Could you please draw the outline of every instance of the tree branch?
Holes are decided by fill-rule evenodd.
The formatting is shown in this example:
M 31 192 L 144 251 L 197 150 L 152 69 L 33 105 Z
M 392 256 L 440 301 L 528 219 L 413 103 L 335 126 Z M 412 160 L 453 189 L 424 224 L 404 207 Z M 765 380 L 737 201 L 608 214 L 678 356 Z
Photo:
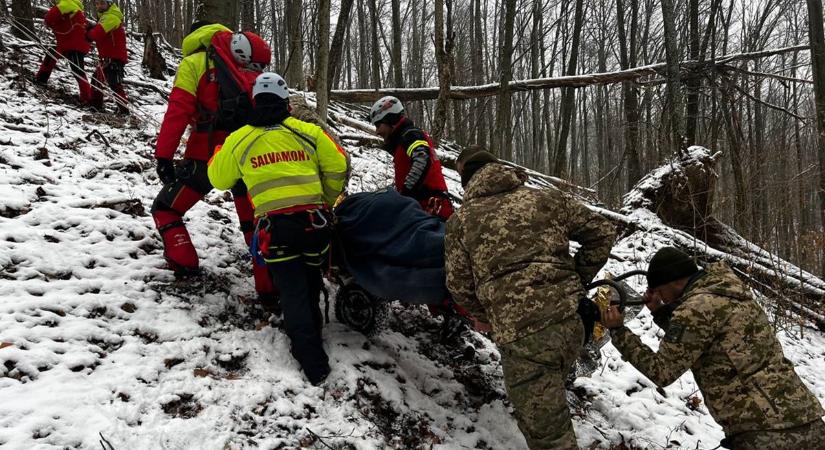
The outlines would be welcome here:
M 659 63 L 650 65 L 611 72 L 511 81 L 508 85 L 511 92 L 539 90 L 566 87 L 582 87 L 617 83 L 637 80 L 642 77 L 655 75 L 666 76 L 666 63 Z M 433 100 L 438 98 L 439 87 L 428 87 L 426 88 L 392 88 L 373 90 L 368 89 L 346 90 L 332 90 L 331 95 L 332 100 L 360 103 L 373 102 L 386 95 L 392 95 L 403 101 L 419 100 Z M 679 64 L 681 72 L 688 76 L 737 61 L 757 59 L 787 53 L 809 50 L 807 44 L 755 52 L 726 55 L 713 60 L 703 61 L 686 61 Z M 499 82 L 476 86 L 451 86 L 449 98 L 461 100 L 494 96 L 498 95 L 500 88 Z

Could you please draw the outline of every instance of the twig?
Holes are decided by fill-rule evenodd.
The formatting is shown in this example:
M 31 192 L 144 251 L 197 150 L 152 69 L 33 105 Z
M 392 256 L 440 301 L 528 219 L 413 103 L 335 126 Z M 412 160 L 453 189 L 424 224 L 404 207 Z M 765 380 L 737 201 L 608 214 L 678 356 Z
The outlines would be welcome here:
M 98 432 L 101 439 L 99 442 L 104 450 L 115 450 L 111 443 L 102 435 L 102 432 Z
M 595 425 L 593 425 L 593 428 L 600 433 L 603 437 L 605 439 L 606 439 L 609 443 L 610 439 L 606 434 L 606 433 L 601 430 Z
M 720 68 L 728 69 L 749 75 L 761 77 L 772 78 L 785 81 L 803 83 L 809 84 L 813 84 L 813 81 L 805 79 L 789 77 L 781 75 L 761 72 L 751 71 L 743 68 L 725 65 Z
M 97 136 L 107 147 L 107 148 L 111 148 L 111 146 L 108 140 L 99 130 L 95 129 L 96 130 L 92 130 L 86 137 L 86 140 L 89 141 L 93 136 Z
M 317 434 L 310 429 L 311 428 L 306 427 L 305 429 L 314 437 L 323 444 L 323 445 L 331 450 L 335 450 L 335 449 L 325 442 L 322 437 Z
M 756 98 L 746 91 L 734 83 L 730 83 L 734 88 L 742 94 L 750 99 L 767 107 L 784 113 L 789 115 L 803 122 L 807 122 L 809 119 L 801 116 L 781 107 L 764 101 Z
M 123 79 L 124 84 L 138 87 L 150 89 L 154 91 L 160 95 L 163 99 L 168 101 L 170 95 L 166 91 L 153 84 L 140 81 L 132 79 Z

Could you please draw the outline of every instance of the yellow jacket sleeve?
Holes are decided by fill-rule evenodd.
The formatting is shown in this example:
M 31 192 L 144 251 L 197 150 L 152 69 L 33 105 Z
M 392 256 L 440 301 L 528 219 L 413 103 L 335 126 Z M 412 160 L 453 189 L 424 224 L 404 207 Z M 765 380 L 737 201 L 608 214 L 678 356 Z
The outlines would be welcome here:
M 338 197 L 344 189 L 344 185 L 348 171 L 348 159 L 343 148 L 336 144 L 334 140 L 326 134 L 320 127 L 316 136 L 316 145 L 318 157 L 319 173 L 322 182 L 324 199 L 327 205 L 333 205 Z
M 208 177 L 213 187 L 219 190 L 227 190 L 232 188 L 242 177 L 242 173 L 240 169 L 238 161 L 235 155 L 235 151 L 238 147 L 238 145 L 249 132 L 248 127 L 244 127 L 239 130 L 231 134 L 226 140 L 223 145 L 218 147 L 208 163 Z

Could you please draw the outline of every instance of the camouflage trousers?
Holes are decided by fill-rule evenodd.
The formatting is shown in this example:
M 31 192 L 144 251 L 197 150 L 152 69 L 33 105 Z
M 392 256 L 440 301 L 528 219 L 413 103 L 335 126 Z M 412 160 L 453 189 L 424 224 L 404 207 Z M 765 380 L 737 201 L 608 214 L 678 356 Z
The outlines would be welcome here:
M 571 319 L 552 325 L 538 332 L 500 346 L 505 386 L 510 400 L 513 405 L 518 424 L 531 450 L 544 449 L 564 450 L 578 448 L 572 425 L 571 418 L 566 398 L 565 380 L 580 352 L 583 338 L 583 327 L 579 318 Z
M 727 445 L 730 450 L 760 450 L 764 449 L 781 450 L 825 449 L 825 423 L 821 419 L 798 427 L 781 430 L 752 431 L 739 434 L 732 437 Z

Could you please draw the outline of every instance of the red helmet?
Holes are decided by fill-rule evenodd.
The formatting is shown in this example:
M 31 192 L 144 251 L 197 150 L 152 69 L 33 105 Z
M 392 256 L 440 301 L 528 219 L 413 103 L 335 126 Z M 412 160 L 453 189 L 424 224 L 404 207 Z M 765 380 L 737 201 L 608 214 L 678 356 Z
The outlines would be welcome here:
M 269 65 L 271 61 L 271 50 L 268 44 L 259 36 L 252 32 L 240 32 L 233 34 L 230 47 L 233 56 L 237 64 L 242 67 L 246 67 L 258 71 L 263 71 L 265 67 Z

